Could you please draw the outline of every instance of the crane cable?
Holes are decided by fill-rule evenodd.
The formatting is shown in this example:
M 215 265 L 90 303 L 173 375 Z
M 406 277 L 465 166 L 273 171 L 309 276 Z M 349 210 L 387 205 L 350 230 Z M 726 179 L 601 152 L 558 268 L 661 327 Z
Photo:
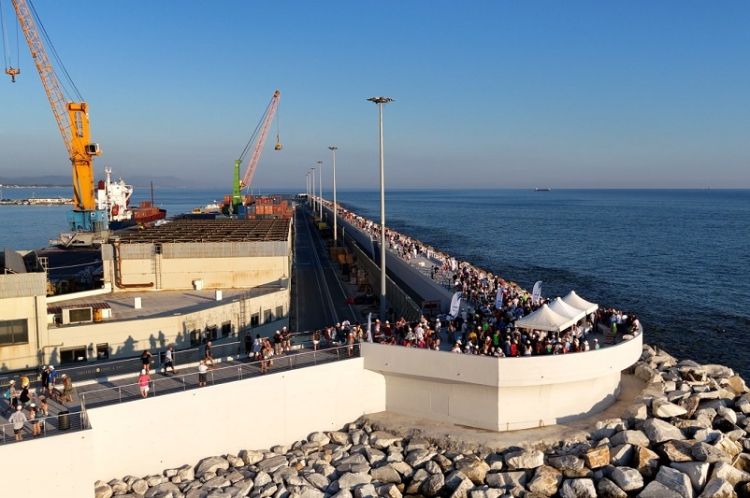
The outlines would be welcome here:
M 3 43 L 3 49 L 4 65 L 5 69 L 9 69 L 10 65 L 9 61 L 10 57 L 9 55 L 10 49 L 8 42 L 7 32 L 5 18 L 5 9 L 2 3 L 2 0 L 0 0 L 0 30 L 2 31 Z
M 71 94 L 70 90 L 72 87 L 72 94 L 79 102 L 83 102 L 84 100 L 62 61 L 58 54 L 56 49 L 49 36 L 38 14 L 32 1 L 28 0 L 28 4 L 37 24 L 38 25 L 47 45 L 71 88 L 66 88 L 69 99 Z
M 259 131 L 268 114 L 268 113 L 273 102 L 273 97 L 262 115 L 260 120 L 256 126 L 248 141 L 239 157 L 239 160 L 244 162 L 246 156 L 252 145 L 256 139 Z

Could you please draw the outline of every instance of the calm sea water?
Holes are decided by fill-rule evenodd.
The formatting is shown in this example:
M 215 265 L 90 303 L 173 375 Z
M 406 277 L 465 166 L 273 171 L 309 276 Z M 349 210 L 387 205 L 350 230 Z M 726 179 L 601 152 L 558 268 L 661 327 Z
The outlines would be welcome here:
M 465 190 L 457 191 L 391 191 L 387 197 L 387 225 L 531 289 L 535 280 L 543 280 L 544 296 L 563 295 L 572 289 L 593 302 L 636 312 L 646 328 L 647 341 L 661 345 L 677 356 L 725 364 L 750 375 L 750 190 L 556 190 L 549 192 L 510 190 Z M 65 207 L 28 207 L 0 206 L 0 247 L 29 248 L 44 246 L 49 238 L 65 228 Z M 156 201 L 172 213 L 183 212 L 222 197 L 222 191 L 159 189 Z M 340 202 L 370 218 L 379 219 L 379 197 L 377 192 L 340 192 Z M 36 196 L 67 195 L 68 189 L 37 189 Z M 3 197 L 30 197 L 30 190 L 4 190 Z

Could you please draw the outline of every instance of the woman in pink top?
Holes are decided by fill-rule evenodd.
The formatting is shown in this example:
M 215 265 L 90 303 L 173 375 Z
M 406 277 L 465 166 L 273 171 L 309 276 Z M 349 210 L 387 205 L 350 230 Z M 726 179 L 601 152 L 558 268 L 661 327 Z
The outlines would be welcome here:
M 148 397 L 150 378 L 146 370 L 147 369 L 142 369 L 139 377 L 138 382 L 140 389 L 141 396 L 144 398 Z

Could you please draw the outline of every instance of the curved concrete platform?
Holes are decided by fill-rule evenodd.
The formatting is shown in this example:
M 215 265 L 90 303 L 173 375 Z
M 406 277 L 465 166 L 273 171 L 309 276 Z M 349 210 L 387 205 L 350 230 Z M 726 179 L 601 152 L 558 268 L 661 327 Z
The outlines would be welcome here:
M 363 343 L 362 352 L 365 368 L 379 373 L 385 377 L 386 411 L 493 431 L 518 430 L 563 423 L 600 412 L 615 402 L 620 388 L 621 372 L 635 363 L 642 353 L 643 337 L 641 332 L 630 340 L 596 351 L 563 355 L 513 358 L 495 358 Z

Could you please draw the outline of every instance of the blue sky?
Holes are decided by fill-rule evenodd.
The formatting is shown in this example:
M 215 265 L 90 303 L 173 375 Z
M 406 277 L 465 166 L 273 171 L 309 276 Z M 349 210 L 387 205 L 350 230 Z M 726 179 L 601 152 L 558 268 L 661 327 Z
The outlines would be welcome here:
M 324 174 L 330 176 L 328 144 L 337 144 L 338 188 L 377 187 L 377 111 L 366 97 L 383 94 L 397 99 L 385 111 L 386 179 L 388 187 L 750 187 L 750 2 L 633 1 L 623 2 L 500 1 L 262 2 L 238 1 L 35 1 L 36 8 L 68 69 L 91 109 L 92 134 L 106 154 L 97 160 L 97 176 L 107 164 L 119 175 L 177 176 L 189 183 L 214 186 L 231 183 L 232 166 L 276 87 L 282 91 L 280 117 L 283 152 L 274 152 L 269 138 L 254 182 L 261 188 L 304 187 L 304 172 L 318 160 L 326 161 Z M 25 43 L 21 48 L 22 75 L 16 84 L 0 80 L 0 175 L 68 174 L 70 165 Z

